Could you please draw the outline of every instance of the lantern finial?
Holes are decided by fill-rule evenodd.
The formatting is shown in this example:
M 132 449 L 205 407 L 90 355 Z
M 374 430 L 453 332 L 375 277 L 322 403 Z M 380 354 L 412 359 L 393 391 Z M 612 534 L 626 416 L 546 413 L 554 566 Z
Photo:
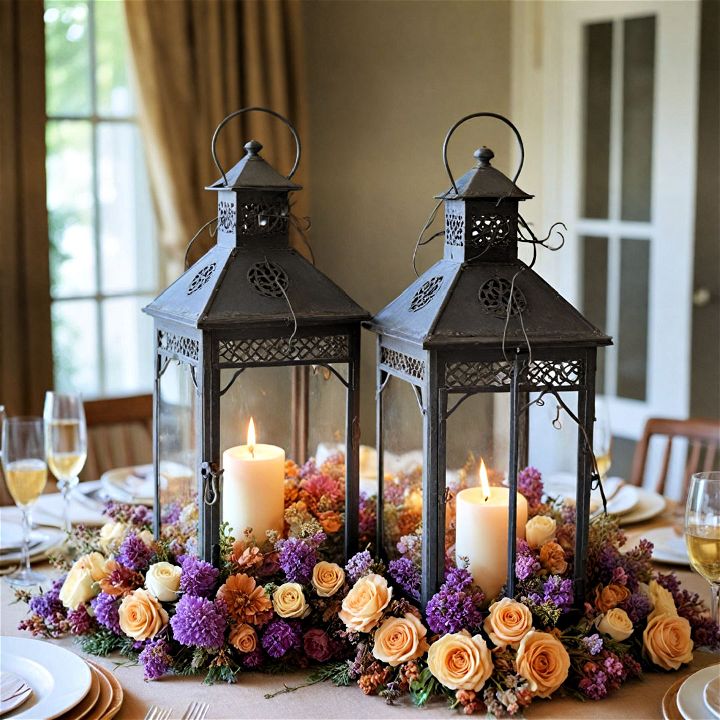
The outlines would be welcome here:
M 476 167 L 490 167 L 490 160 L 494 157 L 494 153 L 489 147 L 483 146 L 476 150 L 473 155 L 478 161 Z

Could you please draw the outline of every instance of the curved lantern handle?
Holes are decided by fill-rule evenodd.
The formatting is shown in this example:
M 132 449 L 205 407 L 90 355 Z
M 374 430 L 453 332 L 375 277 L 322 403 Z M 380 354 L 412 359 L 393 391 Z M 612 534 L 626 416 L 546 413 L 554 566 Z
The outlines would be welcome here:
M 227 187 L 227 179 L 226 174 L 218 159 L 216 151 L 216 143 L 220 132 L 225 125 L 232 119 L 242 114 L 253 111 L 263 112 L 277 118 L 287 126 L 293 137 L 296 147 L 296 154 L 294 163 L 290 173 L 286 176 L 289 181 L 292 178 L 298 167 L 301 155 L 301 145 L 297 131 L 287 118 L 269 108 L 259 107 L 249 107 L 240 109 L 229 114 L 220 122 L 214 132 L 211 143 L 211 151 L 213 160 L 222 177 L 225 184 Z
M 524 145 L 520 134 L 516 126 L 507 118 L 499 114 L 491 112 L 479 112 L 467 115 L 459 120 L 451 127 L 446 136 L 443 145 L 442 152 L 444 164 L 453 189 L 457 195 L 458 191 L 457 186 L 449 166 L 447 155 L 447 149 L 451 136 L 460 125 L 471 119 L 482 117 L 489 117 L 497 119 L 509 126 L 515 135 L 519 146 L 521 155 L 519 165 L 511 183 L 515 184 L 524 164 Z

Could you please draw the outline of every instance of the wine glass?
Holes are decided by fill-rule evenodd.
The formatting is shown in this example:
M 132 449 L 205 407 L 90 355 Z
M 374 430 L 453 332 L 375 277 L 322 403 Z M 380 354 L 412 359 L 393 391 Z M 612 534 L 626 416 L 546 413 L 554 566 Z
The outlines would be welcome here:
M 595 456 L 600 477 L 603 483 L 606 481 L 609 470 L 611 466 L 611 457 L 612 435 L 608 406 L 607 402 L 602 399 L 597 399 L 595 407 L 595 421 L 593 431 L 593 452 Z
M 8 490 L 22 514 L 23 539 L 22 544 L 22 560 L 20 568 L 8 578 L 11 584 L 25 586 L 40 584 L 46 580 L 46 576 L 31 569 L 29 549 L 31 526 L 31 507 L 42 493 L 47 482 L 47 467 L 45 461 L 43 437 L 43 422 L 41 418 L 9 418 L 3 423 L 2 460 Z
M 688 553 L 692 567 L 696 571 L 710 583 L 712 600 L 712 616 L 715 623 L 720 621 L 720 471 L 695 473 L 691 480 L 685 514 L 685 536 Z
M 47 460 L 50 469 L 57 479 L 59 488 L 63 497 L 63 528 L 66 533 L 71 533 L 72 525 L 70 514 L 70 497 L 72 490 L 79 482 L 79 474 L 85 463 L 87 455 L 87 430 L 83 404 L 80 396 L 75 394 L 64 394 L 53 392 L 47 392 L 44 406 L 45 440 Z

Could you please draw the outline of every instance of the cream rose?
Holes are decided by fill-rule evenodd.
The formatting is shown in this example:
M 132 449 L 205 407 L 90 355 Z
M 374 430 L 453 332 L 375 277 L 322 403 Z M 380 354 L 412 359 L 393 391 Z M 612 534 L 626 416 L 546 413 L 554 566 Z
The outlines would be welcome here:
M 648 621 L 661 615 L 666 615 L 677 616 L 677 611 L 672 594 L 655 580 L 651 580 L 648 588 L 649 596 L 653 606 L 653 610 L 648 617 Z
M 693 658 L 693 642 L 691 638 L 691 628 L 688 620 L 679 616 L 675 614 L 658 615 L 649 621 L 643 634 L 643 643 L 645 651 L 653 663 L 666 670 L 677 670 L 682 664 L 691 662 Z
M 301 584 L 288 582 L 281 585 L 275 590 L 272 596 L 272 603 L 276 613 L 281 617 L 286 618 L 305 618 L 310 611 L 310 608 L 306 601 Z
M 153 637 L 168 623 L 168 614 L 162 607 L 157 599 L 143 589 L 137 589 L 131 594 L 125 597 L 119 607 L 119 624 L 124 633 L 135 640 L 142 641 Z
M 558 689 L 567 678 L 570 665 L 570 659 L 567 651 L 562 644 L 555 636 L 545 632 L 531 631 L 525 635 L 520 644 L 516 658 L 516 671 L 527 680 L 531 690 L 536 696 L 546 698 Z
M 528 521 L 525 528 L 526 538 L 528 545 L 532 548 L 538 548 L 555 539 L 556 527 L 556 521 L 550 517 L 541 515 L 537 515 Z
M 231 645 L 241 652 L 246 653 L 253 652 L 257 646 L 257 633 L 253 627 L 246 623 L 242 623 L 232 627 L 229 636 L 229 641 Z
M 128 527 L 125 523 L 117 522 L 108 522 L 100 528 L 99 543 L 101 548 L 107 555 L 118 549 L 125 537 Z
M 484 639 L 479 635 L 470 636 L 468 631 L 464 630 L 458 633 L 447 634 L 431 645 L 428 654 L 428 667 L 435 678 L 444 686 L 453 690 L 468 690 L 478 692 L 484 685 L 492 673 L 493 669 L 492 657 Z
M 82 556 L 75 561 L 68 574 L 59 593 L 59 598 L 65 607 L 74 610 L 81 604 L 86 602 L 98 594 L 99 590 L 98 582 L 108 576 L 107 561 L 100 552 L 94 552 Z
M 411 613 L 407 613 L 401 618 L 393 617 L 387 618 L 375 632 L 373 654 L 375 658 L 394 667 L 405 662 L 417 659 L 427 651 L 429 646 L 426 640 L 427 630 L 418 618 Z
M 484 629 L 490 639 L 497 647 L 504 648 L 508 645 L 516 648 L 526 633 L 532 629 L 532 615 L 528 607 L 507 597 L 490 605 L 488 617 L 484 621 Z
M 173 602 L 177 599 L 181 575 L 181 568 L 168 562 L 160 562 L 152 565 L 148 568 L 145 579 L 145 587 L 155 597 L 162 602 Z
M 155 540 L 152 532 L 146 529 L 137 534 L 138 536 L 149 549 L 153 546 Z
M 313 569 L 312 578 L 312 584 L 317 593 L 320 597 L 329 597 L 333 595 L 343 586 L 345 579 L 345 572 L 338 564 L 322 561 L 317 563 Z
M 613 608 L 606 613 L 598 617 L 595 622 L 597 629 L 601 632 L 608 635 L 617 641 L 622 641 L 630 637 L 633 631 L 633 624 L 625 610 L 618 608 Z
M 378 574 L 368 574 L 358 580 L 343 601 L 339 616 L 343 621 L 348 629 L 359 632 L 370 632 L 380 619 L 384 610 L 392 599 L 392 588 L 388 586 L 386 579 Z

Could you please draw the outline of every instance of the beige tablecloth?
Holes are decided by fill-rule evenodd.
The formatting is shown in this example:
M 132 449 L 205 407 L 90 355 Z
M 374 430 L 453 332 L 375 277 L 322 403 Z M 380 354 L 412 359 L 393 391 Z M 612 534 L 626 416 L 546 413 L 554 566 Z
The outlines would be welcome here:
M 248 718 L 311 719 L 330 718 L 389 718 L 393 720 L 409 718 L 447 718 L 460 717 L 438 701 L 424 708 L 416 708 L 407 700 L 395 706 L 388 706 L 379 698 L 365 696 L 357 687 L 339 688 L 324 683 L 265 700 L 264 694 L 280 689 L 285 685 L 301 684 L 308 676 L 304 672 L 271 676 L 253 673 L 241 675 L 238 684 L 207 687 L 197 678 L 168 677 L 148 684 L 143 681 L 141 668 L 137 666 L 115 667 L 112 659 L 105 658 L 98 661 L 114 670 L 125 692 L 123 708 L 117 717 L 121 720 L 141 720 L 152 703 L 175 709 L 172 718 L 180 718 L 189 703 L 198 699 L 210 704 L 208 719 L 221 720 Z M 694 662 L 679 673 L 649 673 L 640 681 L 632 681 L 602 702 L 584 702 L 571 699 L 556 699 L 552 701 L 536 701 L 526 713 L 529 718 L 561 718 L 565 720 L 586 718 L 629 719 L 662 718 L 661 703 L 665 691 L 681 675 L 718 661 L 718 656 L 707 653 L 696 652 Z M 17 631 L 17 623 L 24 616 L 26 605 L 12 604 L 13 592 L 3 578 L 0 594 L 1 635 L 30 635 Z M 679 574 L 684 585 L 689 589 L 700 593 L 709 602 L 708 584 L 696 574 L 682 569 Z M 53 642 L 81 653 L 70 638 Z M 639 529 L 635 527 L 628 535 L 635 536 Z

